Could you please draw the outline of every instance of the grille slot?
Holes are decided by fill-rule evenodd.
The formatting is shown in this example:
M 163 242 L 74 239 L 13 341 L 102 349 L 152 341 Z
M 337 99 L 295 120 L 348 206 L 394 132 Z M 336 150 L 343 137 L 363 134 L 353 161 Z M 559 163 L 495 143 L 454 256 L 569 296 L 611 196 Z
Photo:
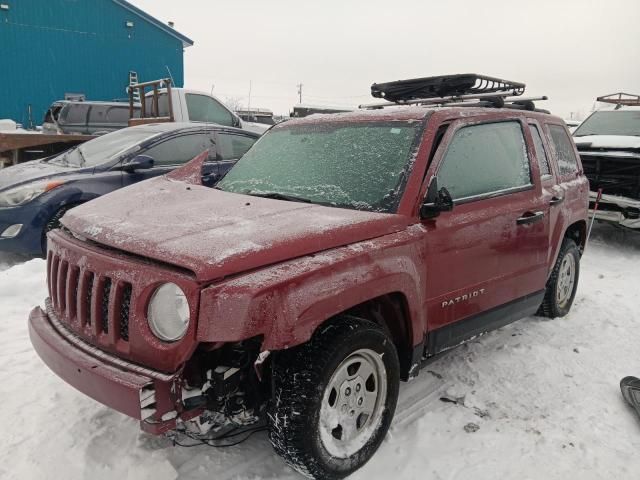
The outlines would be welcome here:
M 67 292 L 66 299 L 67 317 L 70 322 L 76 319 L 78 314 L 77 309 L 78 288 L 79 278 L 79 268 L 75 266 L 68 266 L 68 272 L 66 290 Z
M 57 288 L 58 283 L 57 281 L 58 275 L 59 257 L 53 257 L 52 264 L 49 279 L 50 293 L 51 299 L 53 303 L 54 309 L 58 309 L 59 307 L 58 301 Z
M 109 333 L 109 303 L 112 283 L 110 278 L 105 278 L 102 285 L 101 308 L 101 328 L 104 333 Z
M 95 275 L 91 272 L 88 272 L 87 279 L 86 284 L 87 282 L 86 299 L 86 311 L 87 313 L 86 318 L 86 322 L 88 325 L 92 325 L 93 321 L 92 309 L 93 287 L 95 279 Z
M 68 266 L 68 262 L 64 261 L 59 262 L 57 281 L 57 292 L 58 298 L 57 302 L 61 313 L 65 314 L 64 313 L 66 310 L 66 292 L 67 282 Z
M 132 287 L 130 283 L 125 283 L 122 289 L 122 297 L 119 312 L 119 330 L 120 338 L 125 341 L 129 341 L 129 320 L 131 299 Z

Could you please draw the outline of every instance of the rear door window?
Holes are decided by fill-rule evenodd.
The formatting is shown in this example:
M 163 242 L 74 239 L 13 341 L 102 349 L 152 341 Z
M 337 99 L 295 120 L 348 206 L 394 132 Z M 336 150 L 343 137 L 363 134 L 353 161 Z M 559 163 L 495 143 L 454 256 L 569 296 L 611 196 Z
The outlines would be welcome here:
M 206 150 L 209 150 L 213 145 L 210 133 L 198 133 L 196 134 L 189 134 L 173 137 L 151 147 L 145 152 L 139 153 L 152 157 L 155 161 L 156 166 L 178 165 L 183 164 L 191 160 Z
M 526 151 L 526 146 L 520 122 L 515 121 L 491 123 L 463 127 L 455 133 L 447 149 L 438 173 L 438 186 L 447 188 L 455 201 L 531 185 L 529 160 Z
M 530 131 L 533 138 L 534 146 L 537 158 L 541 176 L 550 175 L 550 169 L 548 159 L 546 154 L 541 136 L 538 127 L 534 124 L 529 124 Z
M 233 116 L 227 108 L 212 98 L 204 95 L 192 94 L 185 94 L 190 122 L 191 121 L 213 123 L 226 126 L 233 126 Z
M 564 127 L 557 125 L 548 125 L 552 142 L 556 152 L 559 170 L 562 175 L 569 175 L 578 172 L 578 164 L 573 145 Z
M 219 132 L 217 135 L 217 142 L 218 160 L 236 160 L 242 157 L 251 147 L 257 139 L 253 137 L 223 132 Z

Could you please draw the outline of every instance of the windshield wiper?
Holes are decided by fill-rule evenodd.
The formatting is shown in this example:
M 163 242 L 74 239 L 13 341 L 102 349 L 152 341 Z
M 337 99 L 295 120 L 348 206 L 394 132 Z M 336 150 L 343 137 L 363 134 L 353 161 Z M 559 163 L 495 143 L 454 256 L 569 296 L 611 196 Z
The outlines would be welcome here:
M 312 203 L 310 199 L 284 194 L 277 192 L 259 192 L 249 191 L 244 193 L 248 195 L 266 198 L 281 200 L 308 203 Z
M 80 167 L 84 166 L 86 164 L 86 160 L 85 156 L 82 151 L 80 147 L 79 148 L 78 146 L 77 151 L 80 157 L 82 163 L 78 166 Z

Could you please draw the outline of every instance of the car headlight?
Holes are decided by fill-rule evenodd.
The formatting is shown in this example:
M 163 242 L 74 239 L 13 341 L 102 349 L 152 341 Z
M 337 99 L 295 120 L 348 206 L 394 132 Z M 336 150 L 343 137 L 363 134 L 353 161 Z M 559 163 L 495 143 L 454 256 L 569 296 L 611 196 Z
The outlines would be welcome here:
M 180 287 L 172 283 L 165 283 L 158 287 L 153 294 L 147 310 L 147 317 L 148 323 L 153 333 L 160 339 L 169 342 L 176 341 L 184 337 L 188 329 L 190 317 L 190 313 L 188 301 L 186 296 Z
M 25 204 L 42 194 L 60 186 L 66 182 L 62 181 L 42 181 L 40 182 L 36 182 L 10 189 L 0 193 L 0 207 L 13 207 Z

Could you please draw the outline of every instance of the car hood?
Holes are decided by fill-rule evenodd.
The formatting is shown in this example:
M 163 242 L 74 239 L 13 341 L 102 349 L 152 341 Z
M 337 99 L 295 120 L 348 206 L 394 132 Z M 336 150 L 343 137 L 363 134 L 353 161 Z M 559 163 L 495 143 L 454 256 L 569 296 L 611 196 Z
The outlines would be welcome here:
M 606 135 L 591 135 L 587 136 L 574 137 L 574 141 L 578 149 L 627 149 L 640 149 L 640 137 L 636 136 Z
M 17 165 L 8 167 L 0 170 L 0 191 L 9 188 L 33 181 L 48 179 L 55 176 L 79 173 L 77 169 L 72 169 L 52 164 L 39 160 L 34 160 Z
M 62 222 L 73 234 L 126 252 L 189 269 L 199 281 L 208 281 L 302 256 L 399 231 L 407 227 L 410 219 L 401 215 L 373 213 L 256 197 L 226 192 L 165 177 L 160 177 L 116 191 L 71 210 L 63 217 Z

